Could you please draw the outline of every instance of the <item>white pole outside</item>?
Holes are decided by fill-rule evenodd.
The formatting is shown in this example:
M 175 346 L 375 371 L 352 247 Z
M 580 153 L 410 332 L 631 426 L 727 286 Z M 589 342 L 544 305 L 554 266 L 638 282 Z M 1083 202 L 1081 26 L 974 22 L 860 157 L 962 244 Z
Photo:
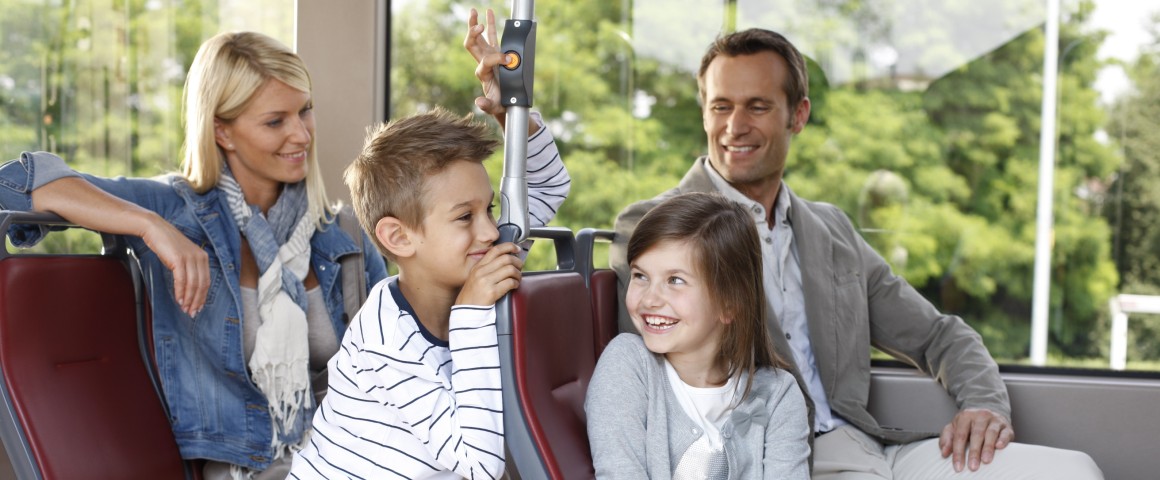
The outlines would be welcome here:
M 1110 355 L 1110 367 L 1114 370 L 1124 370 L 1126 366 L 1127 336 L 1128 315 L 1120 308 L 1120 300 L 1117 295 L 1109 301 L 1109 305 L 1112 317 Z
M 1128 327 L 1128 313 L 1143 313 L 1160 314 L 1160 296 L 1151 295 L 1121 294 L 1113 297 L 1109 301 L 1109 307 L 1112 315 L 1111 336 L 1110 361 L 1112 370 L 1124 370 L 1126 366 Z
M 1053 196 L 1056 126 L 1058 55 L 1060 0 L 1046 0 L 1045 36 L 1039 170 L 1032 314 L 1031 349 L 1031 364 L 1038 366 L 1045 365 L 1047 356 L 1048 312 L 1049 306 L 1051 253 L 1053 245 Z

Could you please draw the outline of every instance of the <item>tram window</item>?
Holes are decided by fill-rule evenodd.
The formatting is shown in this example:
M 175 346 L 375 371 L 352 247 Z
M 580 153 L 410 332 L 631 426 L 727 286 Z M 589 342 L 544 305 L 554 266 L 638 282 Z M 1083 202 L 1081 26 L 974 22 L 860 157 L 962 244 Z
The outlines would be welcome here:
M 573 175 L 573 190 L 554 225 L 609 228 L 617 212 L 629 202 L 650 197 L 676 184 L 691 161 L 706 150 L 694 78 L 703 49 L 721 29 L 769 28 L 786 34 L 810 60 L 812 113 L 809 126 L 793 142 L 785 180 L 801 197 L 837 204 L 892 266 L 940 309 L 962 317 L 982 334 L 992 354 L 1004 364 L 1030 364 L 1031 328 L 1045 44 L 1045 1 L 838 2 L 615 0 L 585 2 L 537 0 L 534 7 L 538 21 L 535 106 L 548 120 Z M 1113 0 L 1063 0 L 1059 20 L 1056 134 L 1046 366 L 1106 369 L 1110 363 L 1112 313 L 1108 304 L 1119 294 L 1160 295 L 1160 199 L 1153 134 L 1160 123 L 1159 39 L 1160 1 L 1127 4 Z M 467 112 L 478 87 L 467 74 L 472 62 L 461 46 L 468 9 L 494 8 L 502 21 L 509 11 L 508 3 L 410 0 L 392 2 L 391 116 L 401 116 L 439 104 Z M 1127 370 L 1160 370 L 1160 315 L 1130 313 L 1126 346 Z
M 0 150 L 5 161 L 24 151 L 46 150 L 60 153 L 77 170 L 105 176 L 149 176 L 177 170 L 179 164 L 181 92 L 189 65 L 200 43 L 220 30 L 260 30 L 292 46 L 295 38 L 294 0 L 204 1 L 149 0 L 145 1 L 85 0 L 66 2 L 46 0 L 0 1 L 0 108 Z M 77 245 L 99 245 L 99 240 L 85 240 L 81 231 L 49 236 L 39 247 L 50 252 L 72 251 Z

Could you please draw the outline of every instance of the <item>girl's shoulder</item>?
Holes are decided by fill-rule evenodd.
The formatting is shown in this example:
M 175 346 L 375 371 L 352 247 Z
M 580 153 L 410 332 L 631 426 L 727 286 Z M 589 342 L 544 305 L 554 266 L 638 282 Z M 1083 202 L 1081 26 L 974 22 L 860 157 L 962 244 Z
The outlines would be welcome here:
M 796 380 L 790 372 L 783 368 L 770 366 L 766 366 L 757 369 L 755 376 L 757 378 L 765 378 L 771 381 L 782 382 L 796 382 Z
M 784 369 L 775 367 L 763 367 L 756 371 L 753 378 L 753 385 L 754 391 L 762 390 L 762 396 L 769 397 L 769 396 L 780 397 L 792 390 L 798 390 L 797 380 L 790 372 Z
M 619 367 L 618 368 L 638 369 L 661 368 L 660 357 L 647 349 L 640 335 L 633 333 L 621 333 L 611 340 L 597 359 L 598 369 L 601 364 L 605 368 Z
M 608 354 L 617 355 L 649 356 L 654 355 L 646 347 L 641 336 L 634 333 L 625 332 L 619 334 L 610 341 L 601 355 L 601 358 Z

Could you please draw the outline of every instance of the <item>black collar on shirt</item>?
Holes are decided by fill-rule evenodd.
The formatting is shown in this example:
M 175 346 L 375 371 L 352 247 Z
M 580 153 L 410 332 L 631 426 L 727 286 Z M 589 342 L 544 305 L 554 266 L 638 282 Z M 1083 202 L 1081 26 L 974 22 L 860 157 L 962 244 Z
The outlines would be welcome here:
M 391 279 L 388 286 L 391 294 L 395 302 L 400 310 L 410 315 L 423 337 L 432 345 L 449 348 L 449 342 L 442 340 L 435 336 L 421 323 L 414 310 L 402 293 L 398 285 L 398 276 Z

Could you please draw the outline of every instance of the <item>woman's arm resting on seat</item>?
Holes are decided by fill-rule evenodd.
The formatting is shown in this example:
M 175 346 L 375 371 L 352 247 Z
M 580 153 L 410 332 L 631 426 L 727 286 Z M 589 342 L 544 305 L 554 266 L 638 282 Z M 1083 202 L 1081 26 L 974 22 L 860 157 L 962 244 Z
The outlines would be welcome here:
M 79 177 L 68 177 L 55 180 L 36 189 L 31 193 L 33 206 L 37 210 L 51 212 L 83 227 L 108 233 L 138 236 L 150 247 L 173 273 L 175 298 L 187 314 L 193 316 L 203 307 L 209 286 L 209 271 L 207 254 L 178 230 L 156 213 L 106 193 Z

